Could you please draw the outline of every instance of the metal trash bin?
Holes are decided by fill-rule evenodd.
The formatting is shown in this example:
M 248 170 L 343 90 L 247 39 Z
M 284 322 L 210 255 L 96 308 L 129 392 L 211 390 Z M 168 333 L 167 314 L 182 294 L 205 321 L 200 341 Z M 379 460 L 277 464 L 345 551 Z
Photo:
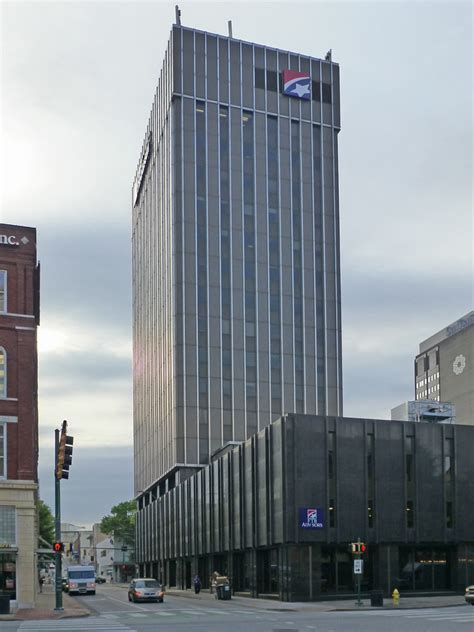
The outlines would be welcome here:
M 230 600 L 231 598 L 231 590 L 230 585 L 226 584 L 228 585 L 220 585 L 216 586 L 216 591 L 217 599 L 222 600 Z
M 223 595 L 222 599 L 226 600 L 230 600 L 231 598 L 231 586 L 228 584 L 223 586 Z
M 369 604 L 373 607 L 383 607 L 383 591 L 381 590 L 372 590 L 370 593 L 370 600 L 371 604 Z
M 10 614 L 10 597 L 7 595 L 0 595 L 0 614 Z

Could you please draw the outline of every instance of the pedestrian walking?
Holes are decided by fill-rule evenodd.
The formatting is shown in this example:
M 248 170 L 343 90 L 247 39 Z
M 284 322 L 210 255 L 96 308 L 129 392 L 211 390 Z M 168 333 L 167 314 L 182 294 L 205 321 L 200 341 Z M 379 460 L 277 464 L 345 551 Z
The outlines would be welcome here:
M 201 584 L 201 580 L 198 575 L 196 575 L 193 580 L 194 587 L 195 593 L 196 595 L 200 593 L 202 582 Z
M 43 592 L 43 588 L 44 578 L 42 575 L 39 575 L 39 592 L 41 593 Z

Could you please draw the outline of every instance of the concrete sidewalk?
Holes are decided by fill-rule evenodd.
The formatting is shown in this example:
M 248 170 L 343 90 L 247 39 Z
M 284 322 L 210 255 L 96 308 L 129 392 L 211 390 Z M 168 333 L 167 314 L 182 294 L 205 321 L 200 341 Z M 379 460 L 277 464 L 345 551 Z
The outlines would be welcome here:
M 45 584 L 43 587 L 43 592 L 37 594 L 36 608 L 20 609 L 15 612 L 8 615 L 0 615 L 0 622 L 6 620 L 36 620 L 59 619 L 88 616 L 90 613 L 86 606 L 78 602 L 67 594 L 63 592 L 63 604 L 64 610 L 55 612 L 55 595 L 53 585 Z
M 284 602 L 267 599 L 253 599 L 249 597 L 238 595 L 232 595 L 231 602 L 248 607 L 272 611 L 340 611 L 363 610 L 438 608 L 468 605 L 465 601 L 463 595 L 434 596 L 414 596 L 406 597 L 402 594 L 398 605 L 394 605 L 393 600 L 385 597 L 383 607 L 372 607 L 369 599 L 362 599 L 362 605 L 358 607 L 356 594 L 352 599 L 340 600 L 305 602 Z M 202 590 L 197 596 L 193 590 L 181 590 L 173 588 L 168 588 L 165 595 L 184 598 L 194 601 L 215 601 L 215 595 L 210 593 L 209 589 Z

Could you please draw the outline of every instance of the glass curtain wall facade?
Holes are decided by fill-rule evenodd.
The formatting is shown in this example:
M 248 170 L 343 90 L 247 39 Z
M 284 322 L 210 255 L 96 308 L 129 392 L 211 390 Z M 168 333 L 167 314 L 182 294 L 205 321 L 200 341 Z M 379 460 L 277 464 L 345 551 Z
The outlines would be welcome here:
M 342 390 L 337 141 L 340 128 L 339 67 L 333 63 L 175 26 L 167 49 L 133 186 L 133 239 L 134 413 L 135 486 L 142 507 L 209 462 L 210 455 L 229 441 L 243 441 L 287 412 L 342 415 Z M 310 75 L 311 98 L 306 100 L 283 95 L 282 72 L 288 68 Z

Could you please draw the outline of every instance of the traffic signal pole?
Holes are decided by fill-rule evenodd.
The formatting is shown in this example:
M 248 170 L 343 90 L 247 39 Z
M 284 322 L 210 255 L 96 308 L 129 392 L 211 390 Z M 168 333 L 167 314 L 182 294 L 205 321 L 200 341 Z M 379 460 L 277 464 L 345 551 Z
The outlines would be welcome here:
M 357 580 L 358 598 L 357 605 L 360 606 L 362 605 L 361 598 L 361 575 L 360 572 L 357 576 Z M 360 560 L 361 558 L 361 541 L 359 536 L 358 541 L 358 548 L 357 559 Z
M 55 550 L 55 604 L 56 602 L 55 611 L 63 611 L 62 592 L 62 551 Z M 58 478 L 57 471 L 56 456 L 55 461 L 54 480 L 55 478 L 55 538 L 56 542 L 61 542 L 61 535 L 60 490 L 60 486 L 61 478 Z M 58 455 L 60 440 L 59 436 L 60 432 L 57 428 L 55 431 L 55 456 Z

